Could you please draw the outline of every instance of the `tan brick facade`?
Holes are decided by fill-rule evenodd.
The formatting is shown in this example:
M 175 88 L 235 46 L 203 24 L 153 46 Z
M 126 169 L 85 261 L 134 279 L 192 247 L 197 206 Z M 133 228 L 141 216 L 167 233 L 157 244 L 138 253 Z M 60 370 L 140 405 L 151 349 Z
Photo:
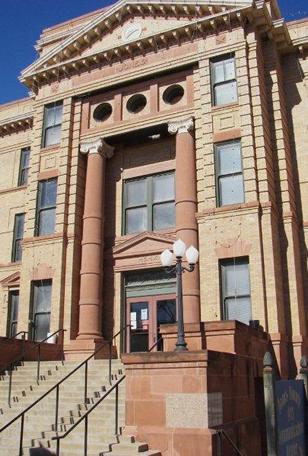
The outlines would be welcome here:
M 308 288 L 307 282 L 308 200 L 307 165 L 307 133 L 308 21 L 280 24 L 275 5 L 271 10 L 269 2 L 259 2 L 254 7 L 248 2 L 211 6 L 211 2 L 181 7 L 177 4 L 130 6 L 129 1 L 121 0 L 113 6 L 70 22 L 71 33 L 65 23 L 44 31 L 39 41 L 41 57 L 22 73 L 22 80 L 34 92 L 31 98 L 0 106 L 0 316 L 0 333 L 5 336 L 7 329 L 9 291 L 18 288 L 20 293 L 18 331 L 29 329 L 32 281 L 52 280 L 50 332 L 66 327 L 65 343 L 72 351 L 79 329 L 80 272 L 84 239 L 83 220 L 88 157 L 80 154 L 80 144 L 101 138 L 114 148 L 113 157 L 106 159 L 104 176 L 105 202 L 103 206 L 104 236 L 101 240 L 100 313 L 102 337 L 108 338 L 125 323 L 124 277 L 127 272 L 160 268 L 159 254 L 165 247 L 171 247 L 178 227 L 150 233 L 123 234 L 123 189 L 125 180 L 174 170 L 182 174 L 185 187 L 185 170 L 177 170 L 176 138 L 168 133 L 169 123 L 192 118 L 194 122 L 197 221 L 200 258 L 200 304 L 201 322 L 223 319 L 221 288 L 220 261 L 248 257 L 252 319 L 258 320 L 271 337 L 282 371 L 286 373 L 308 348 L 307 320 Z M 241 143 L 244 202 L 220 206 L 217 201 L 217 164 L 215 160 L 215 145 L 237 140 Z M 220 58 L 234 58 L 236 70 L 237 101 L 219 106 L 213 106 L 211 63 Z M 36 236 L 38 183 L 57 177 L 55 232 L 45 236 Z M 44 129 L 44 107 L 63 100 L 63 109 L 60 144 L 42 148 L 42 133 Z M 15 214 L 25 213 L 22 261 L 11 262 Z M 31 147 L 29 176 L 27 185 L 18 186 L 21 149 Z M 176 84 L 182 86 L 185 95 L 177 102 L 169 105 L 164 99 L 165 89 Z M 144 94 L 146 107 L 136 114 L 127 110 L 126 103 L 134 94 Z M 112 114 L 104 121 L 94 120 L 93 113 L 102 103 L 110 103 Z M 124 38 L 127 25 L 137 23 L 142 28 L 135 41 Z M 85 32 L 76 29 L 81 23 Z

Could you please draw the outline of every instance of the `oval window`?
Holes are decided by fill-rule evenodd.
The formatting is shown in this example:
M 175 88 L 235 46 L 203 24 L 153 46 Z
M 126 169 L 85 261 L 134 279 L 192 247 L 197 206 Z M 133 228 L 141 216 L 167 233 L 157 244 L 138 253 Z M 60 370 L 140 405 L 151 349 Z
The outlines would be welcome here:
M 147 103 L 147 101 L 146 97 L 142 94 L 137 94 L 130 97 L 127 102 L 126 107 L 128 111 L 135 114 L 141 112 L 145 107 Z
M 167 88 L 166 88 L 163 94 L 163 101 L 167 104 L 173 104 L 171 105 L 178 103 L 182 98 L 184 94 L 184 89 L 181 85 L 177 84 L 172 85 Z
M 112 112 L 112 107 L 110 103 L 102 103 L 95 108 L 93 115 L 94 120 L 101 122 L 105 121 L 111 116 Z

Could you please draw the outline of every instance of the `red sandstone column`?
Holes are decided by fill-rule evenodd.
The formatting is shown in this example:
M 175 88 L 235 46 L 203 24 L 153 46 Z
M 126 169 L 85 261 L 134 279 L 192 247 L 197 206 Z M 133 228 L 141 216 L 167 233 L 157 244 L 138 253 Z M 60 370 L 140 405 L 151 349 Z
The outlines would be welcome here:
M 80 145 L 80 152 L 88 155 L 86 178 L 83 224 L 82 253 L 80 277 L 79 325 L 78 339 L 93 339 L 102 337 L 101 328 L 101 310 L 102 306 L 101 287 L 103 252 L 103 230 L 104 210 L 103 206 L 105 189 L 105 160 L 113 155 L 113 148 L 105 143 L 103 139 L 99 139 L 85 142 Z
M 169 123 L 168 127 L 169 133 L 176 134 L 176 229 L 177 239 L 181 238 L 185 243 L 188 248 L 191 244 L 198 249 L 198 231 L 196 218 L 197 204 L 196 173 L 195 149 L 193 133 L 194 123 L 192 118 L 186 119 Z M 198 264 L 192 273 L 185 272 L 183 275 L 183 287 L 184 319 L 184 323 L 193 323 L 200 322 L 200 300 L 199 271 Z

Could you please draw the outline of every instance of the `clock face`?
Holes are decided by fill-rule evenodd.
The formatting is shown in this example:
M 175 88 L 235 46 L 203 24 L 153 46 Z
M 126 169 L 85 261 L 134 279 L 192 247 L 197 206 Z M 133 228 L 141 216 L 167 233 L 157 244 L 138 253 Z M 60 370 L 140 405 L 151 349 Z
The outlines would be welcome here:
M 130 23 L 125 26 L 122 31 L 122 40 L 126 42 L 128 41 L 132 41 L 137 39 L 140 37 L 142 30 L 141 24 L 139 23 Z

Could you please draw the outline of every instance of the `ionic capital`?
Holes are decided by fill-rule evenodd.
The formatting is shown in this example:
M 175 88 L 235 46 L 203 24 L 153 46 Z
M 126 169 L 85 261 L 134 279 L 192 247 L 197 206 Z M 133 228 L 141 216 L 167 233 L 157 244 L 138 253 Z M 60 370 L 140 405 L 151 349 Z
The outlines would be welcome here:
M 182 119 L 168 123 L 168 132 L 171 134 L 176 134 L 187 133 L 192 130 L 193 130 L 194 126 L 194 121 L 192 117 L 184 119 Z
M 86 140 L 81 143 L 80 144 L 80 152 L 83 154 L 93 154 L 97 153 L 101 155 L 105 158 L 111 158 L 113 155 L 114 149 L 115 148 L 106 143 L 106 141 L 102 138 L 95 138 L 97 139 L 92 139 Z

